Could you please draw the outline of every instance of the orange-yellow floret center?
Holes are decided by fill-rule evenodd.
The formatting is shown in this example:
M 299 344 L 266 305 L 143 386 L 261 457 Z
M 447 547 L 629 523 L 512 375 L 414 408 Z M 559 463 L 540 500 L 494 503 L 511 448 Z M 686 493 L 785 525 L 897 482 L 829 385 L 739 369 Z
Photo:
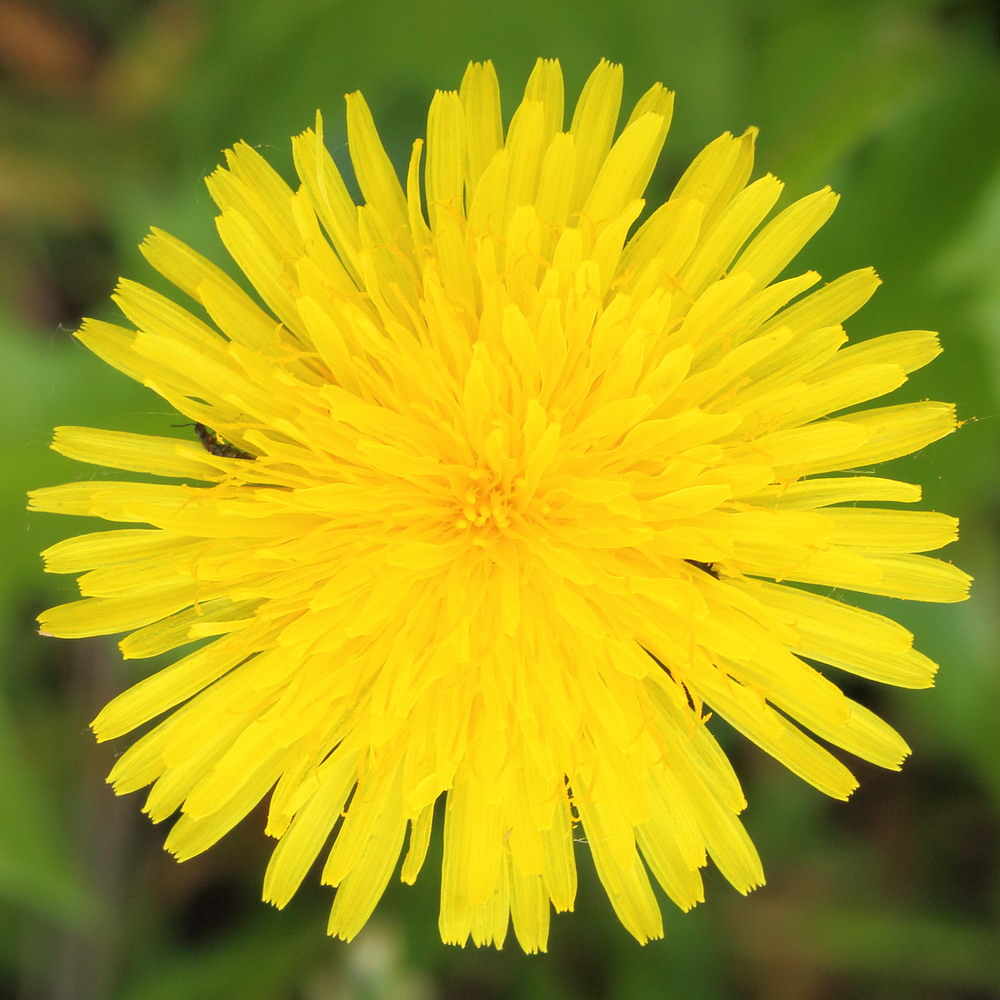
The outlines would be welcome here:
M 457 531 L 470 537 L 474 544 L 488 545 L 511 527 L 513 522 L 521 518 L 523 509 L 523 499 L 519 495 L 518 486 L 524 484 L 518 478 L 507 484 L 497 472 L 486 469 L 474 469 L 469 472 L 466 490 L 457 499 L 453 509 L 454 527 Z

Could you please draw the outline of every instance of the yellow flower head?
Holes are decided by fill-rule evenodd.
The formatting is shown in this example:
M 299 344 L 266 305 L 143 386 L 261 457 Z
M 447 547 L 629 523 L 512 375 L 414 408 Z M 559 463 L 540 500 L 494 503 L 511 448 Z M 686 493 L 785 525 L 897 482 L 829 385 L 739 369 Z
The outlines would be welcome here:
M 957 522 L 943 514 L 878 506 L 918 501 L 919 487 L 868 474 L 873 463 L 911 453 L 955 429 L 953 407 L 933 401 L 859 410 L 939 353 L 935 334 L 908 330 L 847 347 L 842 323 L 866 302 L 879 280 L 866 268 L 819 287 L 814 271 L 774 280 L 833 211 L 837 196 L 824 188 L 767 219 L 783 188 L 770 174 L 750 183 L 755 131 L 711 142 L 642 224 L 643 195 L 667 133 L 673 96 L 658 83 L 640 99 L 617 138 L 622 69 L 604 62 L 590 76 L 566 129 L 559 64 L 539 60 L 505 133 L 493 66 L 470 64 L 458 92 L 437 92 L 401 186 L 360 94 L 347 95 L 348 146 L 364 204 L 356 205 L 323 143 L 321 125 L 292 140 L 299 185 L 293 190 L 249 146 L 238 144 L 208 180 L 222 240 L 256 296 L 183 244 L 155 229 L 142 245 L 148 261 L 193 301 L 192 311 L 127 280 L 114 297 L 133 329 L 87 320 L 78 335 L 85 345 L 195 421 L 197 434 L 158 437 L 74 427 L 58 428 L 53 447 L 76 460 L 181 480 L 173 485 L 94 480 L 36 491 L 33 508 L 140 525 L 70 538 L 44 553 L 50 572 L 78 573 L 82 599 L 41 615 L 43 632 L 65 638 L 122 632 L 125 657 L 147 657 L 196 642 L 177 662 L 116 697 L 93 724 L 101 741 L 164 717 L 117 760 L 110 779 L 122 794 L 152 784 L 145 809 L 156 822 L 181 811 L 166 844 L 182 860 L 210 847 L 270 792 L 267 832 L 279 840 L 264 880 L 264 897 L 283 907 L 323 851 L 322 881 L 337 887 L 328 932 L 349 939 L 366 923 L 406 847 L 400 878 L 418 877 L 441 799 L 444 849 L 439 929 L 445 942 L 501 945 L 510 921 L 525 951 L 545 949 L 551 909 L 572 909 L 576 886 L 574 841 L 585 842 L 618 917 L 640 942 L 663 934 L 650 875 L 683 910 L 703 899 L 700 871 L 709 858 L 741 893 L 763 882 L 759 858 L 737 817 L 746 801 L 712 733 L 717 715 L 826 794 L 845 799 L 857 784 L 848 768 L 804 731 L 876 764 L 897 769 L 908 747 L 886 723 L 845 696 L 830 677 L 842 671 L 905 687 L 930 686 L 935 668 L 898 624 L 827 595 L 840 589 L 925 601 L 961 601 L 969 579 L 950 565 L 919 554 L 954 540 Z

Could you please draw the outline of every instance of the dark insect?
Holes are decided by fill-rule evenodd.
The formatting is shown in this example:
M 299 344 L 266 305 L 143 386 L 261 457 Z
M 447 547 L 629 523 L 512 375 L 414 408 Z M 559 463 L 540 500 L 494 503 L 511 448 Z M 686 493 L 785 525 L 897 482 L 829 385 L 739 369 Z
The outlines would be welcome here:
M 714 564 L 687 559 L 685 561 L 711 576 L 715 579 L 720 579 L 719 574 L 714 567 Z
M 230 444 L 220 439 L 217 434 L 201 423 L 194 423 L 195 431 L 205 449 L 211 454 L 223 457 L 246 460 L 254 460 L 253 456 Z

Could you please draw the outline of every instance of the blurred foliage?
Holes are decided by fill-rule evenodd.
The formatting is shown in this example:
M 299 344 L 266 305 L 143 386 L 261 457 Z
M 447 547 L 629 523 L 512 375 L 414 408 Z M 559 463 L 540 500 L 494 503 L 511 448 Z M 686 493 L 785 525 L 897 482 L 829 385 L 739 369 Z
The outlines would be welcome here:
M 997 511 L 1000 357 L 1000 18 L 991 0 L 620 0 L 519 0 L 473 6 L 456 0 L 338 2 L 334 0 L 0 0 L 0 276 L 2 512 L 9 539 L 0 577 L 0 632 L 6 669 L 0 694 L 0 996 L 44 1000 L 439 998 L 695 998 L 982 1000 L 1000 996 L 1000 673 L 997 669 Z M 617 924 L 583 855 L 578 911 L 556 918 L 548 956 L 444 948 L 437 939 L 433 857 L 415 888 L 392 888 L 369 926 L 351 946 L 323 937 L 328 891 L 308 887 L 280 914 L 258 902 L 268 844 L 250 820 L 205 856 L 178 867 L 161 851 L 162 835 L 102 784 L 114 750 L 94 746 L 85 724 L 135 674 L 108 642 L 61 643 L 34 637 L 33 614 L 72 593 L 70 581 L 42 578 L 37 551 L 78 526 L 23 513 L 24 490 L 85 474 L 46 449 L 52 425 L 68 423 L 163 432 L 173 416 L 163 403 L 90 357 L 68 336 L 83 315 L 111 316 L 108 294 L 120 272 L 154 282 L 135 249 L 149 224 L 163 227 L 223 263 L 202 178 L 223 149 L 242 137 L 287 171 L 289 138 L 323 110 L 330 149 L 344 161 L 341 93 L 363 89 L 397 164 L 420 133 L 432 89 L 456 87 L 468 59 L 494 59 L 510 109 L 537 55 L 560 57 L 572 95 L 601 56 L 625 63 L 627 101 L 658 79 L 679 92 L 673 132 L 649 197 L 661 198 L 697 149 L 724 130 L 761 126 L 759 164 L 788 181 L 787 198 L 830 183 L 843 195 L 842 208 L 799 259 L 828 276 L 873 263 L 887 283 L 850 329 L 857 337 L 911 326 L 941 329 L 947 352 L 909 385 L 910 396 L 955 399 L 967 424 L 956 438 L 896 464 L 895 475 L 927 484 L 928 505 L 961 515 L 965 534 L 950 556 L 978 577 L 974 599 L 963 607 L 891 607 L 943 669 L 931 692 L 849 692 L 884 711 L 910 739 L 916 752 L 899 776 L 861 766 L 862 787 L 848 805 L 827 801 L 752 748 L 731 742 L 751 805 L 745 818 L 769 870 L 769 886 L 743 900 L 710 871 L 707 903 L 685 916 L 665 904 L 667 939 L 640 950 Z

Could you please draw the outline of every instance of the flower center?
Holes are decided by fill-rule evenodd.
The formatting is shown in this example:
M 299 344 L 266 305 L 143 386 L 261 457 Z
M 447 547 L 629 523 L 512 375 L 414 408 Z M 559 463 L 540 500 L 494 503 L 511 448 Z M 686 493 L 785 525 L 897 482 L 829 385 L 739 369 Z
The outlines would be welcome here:
M 510 526 L 512 519 L 518 515 L 516 489 L 507 484 L 494 472 L 482 469 L 475 469 L 470 472 L 466 489 L 458 498 L 455 506 L 454 527 L 459 532 L 470 532 L 482 539 L 501 533 Z

